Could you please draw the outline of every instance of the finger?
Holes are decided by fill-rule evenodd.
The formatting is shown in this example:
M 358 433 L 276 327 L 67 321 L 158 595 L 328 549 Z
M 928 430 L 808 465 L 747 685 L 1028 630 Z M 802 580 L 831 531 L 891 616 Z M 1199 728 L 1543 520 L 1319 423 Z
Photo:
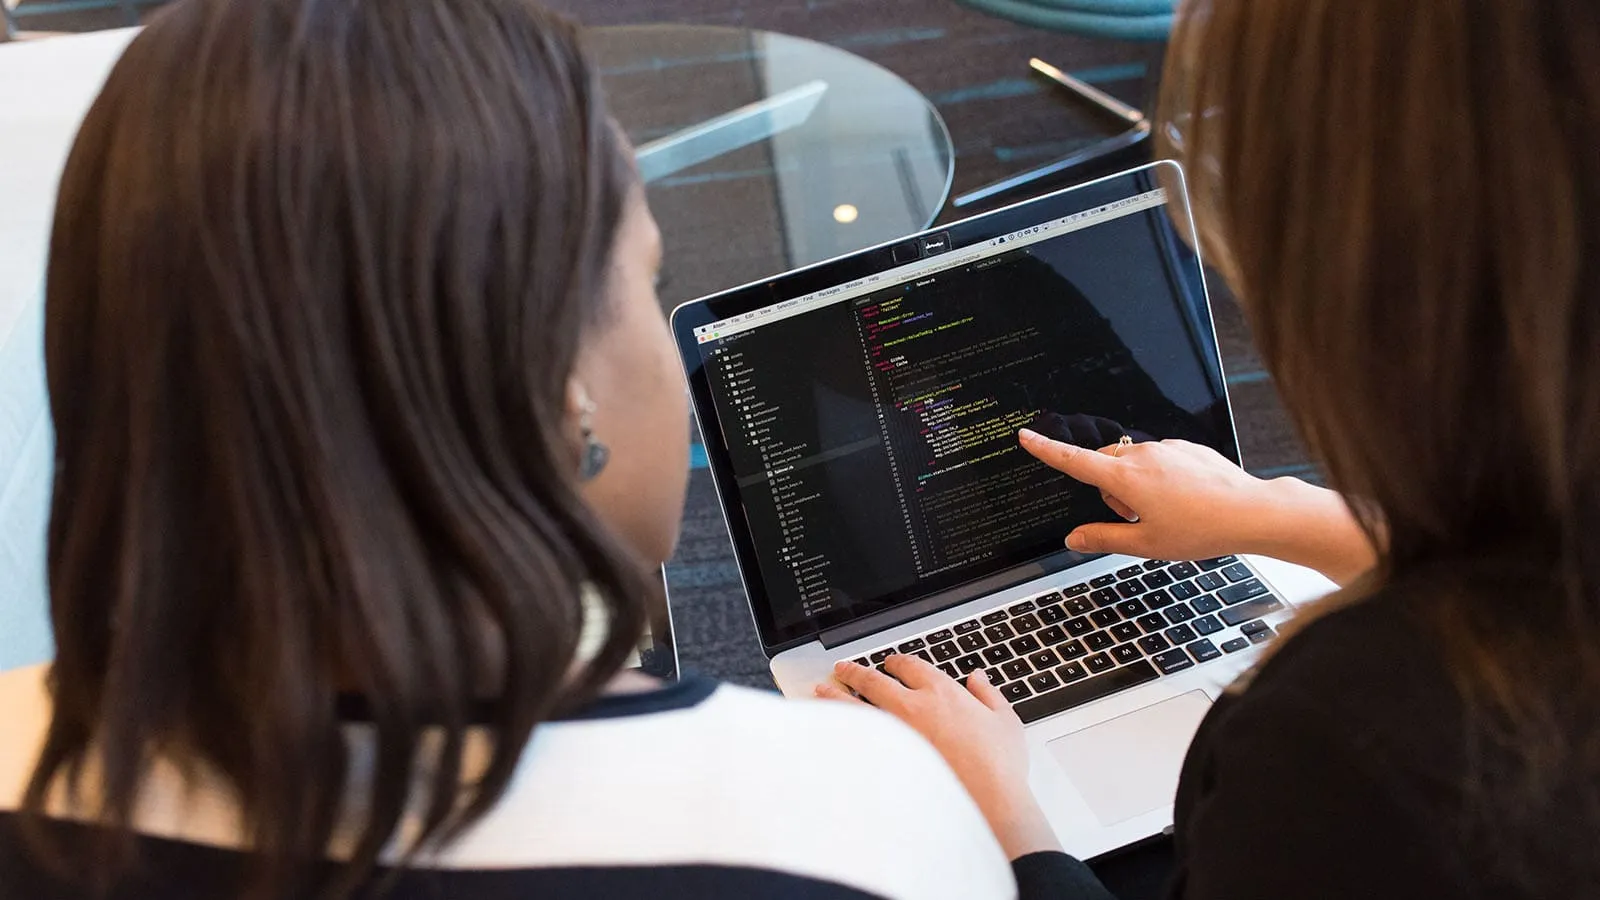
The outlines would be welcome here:
M 1057 441 L 1053 441 L 1028 429 L 1020 429 L 1019 442 L 1024 450 L 1051 467 L 1075 479 L 1098 487 L 1107 488 L 1119 483 L 1118 473 L 1120 465 L 1115 457 Z
M 991 710 L 1010 710 L 1010 704 L 997 687 L 989 681 L 983 670 L 976 670 L 967 677 L 966 686 L 970 693 Z
M 886 670 L 908 688 L 915 690 L 922 690 L 936 687 L 950 680 L 948 676 L 932 664 L 914 655 L 897 653 L 889 656 L 884 662 Z
M 904 695 L 908 693 L 908 689 L 893 678 L 872 668 L 865 667 L 849 661 L 839 661 L 834 668 L 834 678 L 853 690 L 867 701 L 878 707 L 892 711 L 901 708 Z
M 816 685 L 814 695 L 821 699 L 839 701 L 864 705 L 864 701 L 835 684 L 830 682 Z
M 1110 508 L 1118 515 L 1131 522 L 1137 521 L 1139 517 L 1131 508 L 1114 496 L 1102 490 L 1101 495 L 1104 502 Z
M 1093 523 L 1078 527 L 1067 536 L 1066 544 L 1069 549 L 1081 552 L 1104 553 L 1121 553 L 1138 556 L 1146 555 L 1141 551 L 1143 533 L 1139 525 L 1131 523 Z

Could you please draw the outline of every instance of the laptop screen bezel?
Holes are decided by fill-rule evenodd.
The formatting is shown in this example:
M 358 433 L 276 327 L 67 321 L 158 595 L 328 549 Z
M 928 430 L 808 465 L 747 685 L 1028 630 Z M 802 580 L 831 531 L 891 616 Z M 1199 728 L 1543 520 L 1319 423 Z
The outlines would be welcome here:
M 682 304 L 672 312 L 670 323 L 684 369 L 710 472 L 728 529 L 752 617 L 764 652 L 769 658 L 788 648 L 817 640 L 821 633 L 883 610 L 843 616 L 789 633 L 777 626 L 761 574 L 756 549 L 749 529 L 695 329 L 716 322 L 897 267 L 895 250 L 923 237 L 949 233 L 948 252 L 990 240 L 1030 226 L 1083 211 L 1106 202 L 1104 189 L 1120 180 L 1129 186 L 1120 196 L 1134 196 L 1161 187 L 1169 192 L 1168 210 L 1179 209 L 1188 235 L 1194 234 L 1181 168 L 1172 161 L 1159 161 L 953 223 L 940 225 L 898 240 Z M 1240 462 L 1236 431 L 1198 248 L 1171 223 L 1170 216 L 1157 211 L 1164 221 L 1169 257 L 1190 271 L 1180 274 L 1198 289 L 1200 302 L 1191 311 L 1203 365 L 1214 392 L 1222 399 L 1226 419 L 1221 452 Z M 928 589 L 922 596 L 930 596 L 979 579 L 991 579 L 1011 568 L 1038 573 L 1028 565 L 1046 556 L 1061 556 L 1059 547 L 1030 560 L 1008 560 L 985 573 Z M 1072 553 L 1067 568 L 1095 557 Z M 914 605 L 916 597 L 899 605 Z M 1173 191 L 1180 202 L 1171 202 Z

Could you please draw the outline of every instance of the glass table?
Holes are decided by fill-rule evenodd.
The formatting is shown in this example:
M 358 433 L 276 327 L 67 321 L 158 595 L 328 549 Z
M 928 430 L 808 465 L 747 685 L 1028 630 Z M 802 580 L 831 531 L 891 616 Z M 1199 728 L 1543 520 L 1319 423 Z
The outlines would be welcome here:
M 941 211 L 949 191 L 954 163 L 950 136 L 939 114 L 921 94 L 890 71 L 845 51 L 808 40 L 767 32 L 715 27 L 652 25 L 595 28 L 587 33 L 613 113 L 634 142 L 651 204 L 664 236 L 667 254 L 660 293 L 667 306 L 924 230 Z

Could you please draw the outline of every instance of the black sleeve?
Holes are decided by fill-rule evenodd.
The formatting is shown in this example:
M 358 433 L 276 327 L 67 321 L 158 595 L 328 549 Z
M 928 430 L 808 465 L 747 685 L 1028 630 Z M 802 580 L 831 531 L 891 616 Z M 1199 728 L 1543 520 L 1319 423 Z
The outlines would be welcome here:
M 1355 897 L 1377 900 L 1453 895 L 1441 890 L 1456 881 L 1441 870 L 1438 817 L 1392 769 L 1393 762 L 1374 752 L 1363 731 L 1373 724 L 1320 706 L 1304 693 L 1257 686 L 1233 702 L 1225 717 L 1196 740 L 1180 792 L 1180 815 L 1176 830 L 1177 873 L 1172 894 L 1174 900 L 1345 900 Z
M 1019 900 L 1117 900 L 1105 887 L 1085 863 L 1062 852 L 1039 852 L 1016 858 L 1012 864 L 1019 891 Z

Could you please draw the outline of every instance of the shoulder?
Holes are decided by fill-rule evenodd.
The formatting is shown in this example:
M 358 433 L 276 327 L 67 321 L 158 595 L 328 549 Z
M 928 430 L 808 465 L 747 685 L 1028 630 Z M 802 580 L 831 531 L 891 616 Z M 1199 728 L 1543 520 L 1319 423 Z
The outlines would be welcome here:
M 41 664 L 0 673 L 0 761 L 0 812 L 17 809 L 29 780 L 50 721 L 50 699 L 47 685 L 48 665 Z
M 447 865 L 473 867 L 564 865 L 577 861 L 603 865 L 672 864 L 689 860 L 781 872 L 835 882 L 886 897 L 1010 897 L 1015 889 L 1008 863 L 970 797 L 930 745 L 892 717 L 869 708 L 813 701 L 788 701 L 774 694 L 720 684 L 692 706 L 646 714 L 556 723 L 542 727 L 503 801 L 444 855 Z

